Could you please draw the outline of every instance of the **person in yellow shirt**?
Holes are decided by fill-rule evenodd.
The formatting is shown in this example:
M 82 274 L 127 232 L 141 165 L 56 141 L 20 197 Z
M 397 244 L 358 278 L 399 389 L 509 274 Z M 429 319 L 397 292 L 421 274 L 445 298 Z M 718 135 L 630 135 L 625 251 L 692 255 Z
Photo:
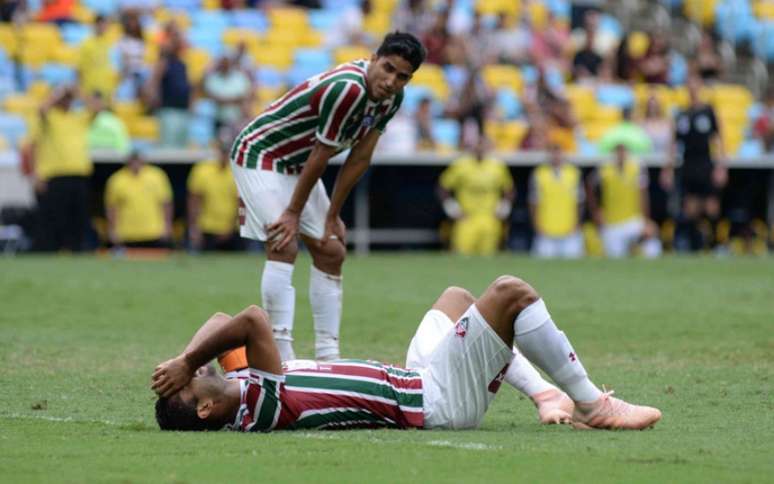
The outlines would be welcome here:
M 560 145 L 553 141 L 549 143 L 548 162 L 535 168 L 530 179 L 529 207 L 535 233 L 532 250 L 533 254 L 538 257 L 551 258 L 555 257 L 576 258 L 583 256 L 584 252 L 583 240 L 579 229 L 581 212 L 584 201 L 580 170 L 575 166 L 566 162 L 562 154 Z
M 661 243 L 655 235 L 657 231 L 655 223 L 649 219 L 648 173 L 636 160 L 631 158 L 625 144 L 619 144 L 615 147 L 613 163 L 604 163 L 589 177 L 587 190 L 589 207 L 594 222 L 599 227 L 605 251 L 608 257 L 619 258 L 627 256 L 636 245 L 641 244 L 642 254 L 647 257 L 658 257 L 661 253 Z
M 108 233 L 111 244 L 115 247 L 147 247 L 154 248 L 168 247 L 170 242 L 173 210 L 172 201 L 172 191 L 168 177 L 163 170 L 157 167 L 145 164 L 139 153 L 133 152 L 128 158 L 126 166 L 120 169 L 108 179 L 105 192 L 105 203 L 108 222 Z
M 73 110 L 72 105 L 79 92 L 73 87 L 68 86 L 54 90 L 50 98 L 40 107 L 38 118 L 32 125 L 28 144 L 23 148 L 23 155 L 29 162 L 29 171 L 36 194 L 38 210 L 38 227 L 33 246 L 35 250 L 46 251 L 66 250 L 79 251 L 84 249 L 84 238 L 89 222 L 90 179 L 93 169 L 87 146 L 87 136 L 94 108 L 89 99 L 85 99 L 88 110 Z
M 193 250 L 236 250 L 240 248 L 240 239 L 236 233 L 238 205 L 238 192 L 230 169 L 229 156 L 229 147 L 225 140 L 217 144 L 217 160 L 208 160 L 197 163 L 193 168 L 187 181 L 188 195 L 187 199 L 189 239 Z
M 98 15 L 95 20 L 94 27 L 94 36 L 87 38 L 80 47 L 78 69 L 80 87 L 85 92 L 91 94 L 98 92 L 109 103 L 112 97 L 115 86 L 117 75 L 112 67 L 110 59 L 110 51 L 112 47 L 112 41 L 106 34 L 108 24 L 105 17 Z
M 438 191 L 447 216 L 455 221 L 452 230 L 451 243 L 453 251 L 467 255 L 489 255 L 496 252 L 502 238 L 504 222 L 510 214 L 515 194 L 513 180 L 507 167 L 501 160 L 486 154 L 486 141 L 481 139 L 472 155 L 465 155 L 455 161 L 441 174 Z

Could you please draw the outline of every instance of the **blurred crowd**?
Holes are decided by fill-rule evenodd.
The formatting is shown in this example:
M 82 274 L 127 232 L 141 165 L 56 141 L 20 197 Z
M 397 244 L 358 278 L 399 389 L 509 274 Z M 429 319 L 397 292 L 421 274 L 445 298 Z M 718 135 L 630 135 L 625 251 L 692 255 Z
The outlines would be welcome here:
M 127 165 L 110 177 L 104 194 L 105 227 L 97 227 L 101 242 L 111 245 L 165 246 L 183 241 L 194 248 L 240 248 L 234 233 L 238 210 L 227 161 L 228 142 L 253 116 L 295 82 L 345 59 L 369 54 L 386 30 L 398 29 L 416 34 L 428 49 L 427 61 L 407 89 L 403 108 L 393 120 L 378 149 L 384 154 L 468 152 L 460 169 L 453 167 L 441 177 L 439 192 L 447 217 L 461 227 L 453 233 L 488 233 L 485 254 L 500 246 L 518 196 L 506 170 L 491 168 L 494 153 L 544 151 L 549 161 L 532 172 L 527 203 L 535 236 L 532 248 L 540 255 L 579 254 L 596 239 L 582 228 L 584 218 L 594 225 L 608 254 L 622 254 L 622 249 L 609 249 L 609 185 L 615 177 L 603 169 L 583 173 L 566 162 L 568 155 L 606 156 L 620 162 L 613 174 L 625 175 L 638 194 L 636 229 L 638 241 L 663 239 L 677 249 L 713 248 L 732 232 L 721 225 L 723 190 L 729 182 L 725 163 L 730 156 L 757 156 L 774 151 L 774 89 L 758 102 L 744 86 L 727 83 L 727 67 L 720 53 L 717 29 L 705 24 L 695 51 L 685 57 L 671 45 L 669 31 L 625 31 L 614 16 L 590 2 L 527 0 L 509 2 L 464 0 L 126 1 L 23 0 L 1 2 L 0 94 L 10 127 L 14 117 L 24 120 L 18 139 L 4 130 L 0 142 L 22 153 L 22 166 L 35 188 L 38 209 L 34 246 L 40 250 L 83 249 L 83 234 L 91 223 L 90 202 L 91 154 L 101 149 L 127 156 Z M 188 181 L 185 230 L 174 230 L 170 186 L 164 172 L 143 162 L 143 152 L 153 148 L 211 148 L 215 156 L 195 166 Z M 497 172 L 494 198 L 475 209 L 490 216 L 466 227 L 465 185 L 477 170 Z M 680 200 L 669 215 L 672 227 L 654 223 L 649 214 L 649 200 L 640 196 L 656 185 L 665 199 Z M 760 231 L 749 211 L 750 200 L 740 197 L 739 232 L 748 246 Z M 39 43 L 52 36 L 76 39 L 52 51 L 23 44 L 15 32 L 38 32 Z M 652 153 L 663 155 L 667 165 L 649 178 L 647 170 L 628 166 Z M 464 253 L 477 236 L 454 235 L 451 244 Z M 561 216 L 544 207 L 557 199 L 566 204 Z M 580 208 L 575 219 L 564 213 L 569 205 Z M 572 194 L 558 192 L 553 183 L 572 187 Z M 548 227 L 560 220 L 565 228 Z M 645 251 L 657 254 L 652 242 Z M 552 243 L 567 236 L 572 242 Z

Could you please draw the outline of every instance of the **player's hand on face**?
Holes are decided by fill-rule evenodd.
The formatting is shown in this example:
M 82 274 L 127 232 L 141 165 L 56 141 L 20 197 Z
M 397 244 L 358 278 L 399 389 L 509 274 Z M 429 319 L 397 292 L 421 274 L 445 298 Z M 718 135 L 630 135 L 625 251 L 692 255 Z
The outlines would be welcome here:
M 338 239 L 341 243 L 346 245 L 346 227 L 340 217 L 336 216 L 335 218 L 326 218 L 325 229 L 321 242 L 322 246 L 330 240 Z
M 268 241 L 272 251 L 280 251 L 287 246 L 290 242 L 294 240 L 298 233 L 299 227 L 299 214 L 291 211 L 285 210 L 276 222 L 266 226 Z
M 166 398 L 173 395 L 189 383 L 194 373 L 183 357 L 179 356 L 159 364 L 156 368 L 152 376 L 151 389 L 159 395 Z

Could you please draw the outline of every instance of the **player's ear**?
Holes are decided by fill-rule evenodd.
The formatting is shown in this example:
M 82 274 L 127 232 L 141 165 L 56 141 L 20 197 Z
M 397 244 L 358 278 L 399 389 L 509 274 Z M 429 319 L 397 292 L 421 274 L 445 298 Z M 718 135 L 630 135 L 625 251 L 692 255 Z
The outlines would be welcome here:
M 370 61 L 372 62 L 376 62 L 378 58 L 378 55 L 375 53 L 374 52 L 371 56 Z
M 213 407 L 213 399 L 200 399 L 197 405 L 197 414 L 200 419 L 205 420 L 211 414 Z

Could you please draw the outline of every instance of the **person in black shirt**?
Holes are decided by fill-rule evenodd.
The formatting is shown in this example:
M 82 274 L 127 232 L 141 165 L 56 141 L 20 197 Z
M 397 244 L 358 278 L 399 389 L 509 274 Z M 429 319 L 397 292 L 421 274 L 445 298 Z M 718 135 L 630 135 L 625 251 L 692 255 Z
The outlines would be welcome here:
M 661 173 L 661 185 L 668 190 L 672 188 L 674 177 L 674 164 L 679 152 L 682 156 L 681 178 L 682 204 L 682 216 L 677 228 L 676 241 L 688 239 L 692 250 L 698 250 L 707 242 L 713 247 L 717 221 L 721 213 L 720 192 L 727 182 L 728 176 L 727 168 L 724 162 L 725 152 L 716 115 L 712 107 L 700 100 L 701 78 L 693 76 L 689 79 L 687 85 L 690 98 L 690 106 L 678 114 L 675 123 L 675 136 L 671 159 L 667 161 Z M 709 219 L 711 230 L 709 241 L 704 241 L 696 223 L 703 215 Z M 717 158 L 713 159 L 712 147 L 714 143 Z

